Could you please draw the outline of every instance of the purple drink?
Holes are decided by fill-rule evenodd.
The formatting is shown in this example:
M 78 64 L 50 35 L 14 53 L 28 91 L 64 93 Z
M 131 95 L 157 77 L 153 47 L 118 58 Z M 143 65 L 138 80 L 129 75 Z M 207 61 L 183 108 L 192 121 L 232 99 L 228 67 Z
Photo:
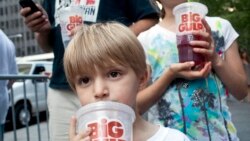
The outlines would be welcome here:
M 189 42 L 193 40 L 201 40 L 201 37 L 196 35 L 188 34 L 184 34 L 186 35 L 177 35 L 177 46 L 179 54 L 179 62 L 193 61 L 195 62 L 195 66 L 196 67 L 192 68 L 196 70 L 202 68 L 204 66 L 205 58 L 202 54 L 197 53 L 193 52 L 193 48 L 196 47 L 197 49 L 197 46 L 193 46 L 189 45 Z

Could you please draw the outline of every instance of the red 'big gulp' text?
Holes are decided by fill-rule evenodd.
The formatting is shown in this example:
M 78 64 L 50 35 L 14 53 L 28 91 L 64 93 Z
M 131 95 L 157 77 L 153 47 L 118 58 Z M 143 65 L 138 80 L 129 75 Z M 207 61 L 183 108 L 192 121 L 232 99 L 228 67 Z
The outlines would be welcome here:
M 101 120 L 89 123 L 87 126 L 88 127 L 92 129 L 92 132 L 90 136 L 91 140 L 92 141 L 127 141 L 121 137 L 123 137 L 125 133 L 124 134 L 124 130 L 125 132 L 123 124 L 119 121 L 115 120 L 108 120 L 105 118 L 101 119 Z
M 82 24 L 83 22 L 83 20 L 81 16 L 76 15 L 74 16 L 70 16 L 69 19 L 69 23 L 67 25 L 67 30 L 70 31 L 76 27 L 77 26 Z
M 199 14 L 198 13 L 194 13 L 190 12 L 189 13 L 185 13 L 181 15 L 181 23 L 180 23 L 178 28 L 179 30 L 179 32 L 184 32 L 198 30 L 202 30 L 203 28 L 203 24 L 201 22 L 201 18 Z

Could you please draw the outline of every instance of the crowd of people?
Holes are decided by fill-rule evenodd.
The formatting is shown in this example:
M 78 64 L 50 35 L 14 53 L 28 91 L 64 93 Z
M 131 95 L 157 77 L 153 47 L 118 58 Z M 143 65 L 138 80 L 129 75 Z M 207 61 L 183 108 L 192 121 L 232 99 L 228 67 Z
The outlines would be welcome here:
M 65 52 L 61 36 L 61 28 L 59 24 L 58 13 L 61 8 L 72 3 L 83 5 L 89 4 L 82 1 L 58 0 L 44 0 L 43 6 L 39 6 L 40 11 L 26 17 L 30 10 L 30 7 L 21 9 L 21 15 L 24 17 L 27 27 L 36 34 L 36 38 L 40 47 L 46 52 L 53 51 L 54 55 L 52 76 L 50 82 L 50 87 L 48 91 L 48 102 L 49 116 L 50 137 L 52 141 L 68 141 L 68 133 L 69 121 L 71 117 L 80 107 L 80 103 L 75 93 L 71 89 L 66 79 L 65 73 L 63 67 L 63 57 Z M 95 19 L 91 21 L 85 21 L 85 24 L 89 24 L 98 22 L 109 21 L 116 21 L 121 23 L 127 26 L 137 35 L 142 31 L 147 29 L 153 25 L 158 22 L 158 14 L 156 10 L 152 7 L 149 1 L 139 0 L 97 0 L 93 3 L 93 6 L 100 6 L 94 9 L 98 9 L 98 13 L 94 14 Z
M 250 71 L 249 62 L 245 52 L 240 55 L 237 43 L 238 34 L 228 20 L 218 17 L 212 17 L 206 16 L 202 21 L 205 30 L 201 32 L 192 32 L 192 34 L 202 37 L 201 40 L 194 40 L 188 43 L 194 47 L 193 51 L 204 56 L 206 60 L 203 67 L 198 70 L 193 70 L 195 63 L 191 61 L 179 64 L 176 35 L 176 24 L 172 9 L 177 5 L 187 2 L 186 0 L 105 0 L 94 0 L 96 10 L 91 21 L 85 21 L 84 26 L 75 31 L 69 44 L 65 50 L 61 35 L 61 29 L 58 18 L 58 10 L 72 3 L 83 6 L 88 4 L 78 0 L 44 0 L 43 5 L 37 4 L 39 11 L 28 15 L 31 9 L 27 7 L 19 10 L 27 27 L 35 33 L 38 44 L 45 52 L 54 52 L 53 71 L 48 92 L 49 123 L 50 141 L 71 141 L 90 140 L 92 130 L 90 128 L 76 134 L 76 120 L 75 113 L 80 107 L 90 103 L 104 100 L 120 102 L 129 106 L 136 112 L 136 118 L 133 128 L 133 141 L 165 141 L 169 140 L 183 141 L 194 140 L 239 141 L 226 100 L 226 90 L 238 100 L 244 99 L 250 91 L 249 83 Z M 16 73 L 14 65 L 10 70 Z M 156 3 L 160 3 L 163 7 L 159 7 Z M 250 101 L 249 97 L 245 98 Z M 1 115 L 0 120 L 3 121 Z

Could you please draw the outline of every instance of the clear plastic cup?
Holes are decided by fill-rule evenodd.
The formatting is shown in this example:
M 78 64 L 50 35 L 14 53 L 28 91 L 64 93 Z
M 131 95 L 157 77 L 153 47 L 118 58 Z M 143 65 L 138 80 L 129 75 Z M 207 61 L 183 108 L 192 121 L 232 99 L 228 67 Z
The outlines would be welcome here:
M 61 27 L 61 33 L 64 46 L 66 48 L 71 38 L 69 35 L 70 31 L 74 29 L 76 26 L 83 25 L 84 16 L 83 18 L 84 13 L 84 9 L 80 6 L 74 5 L 70 5 L 72 6 L 65 7 L 60 9 L 59 13 L 58 13 L 60 25 Z
M 92 141 L 102 141 L 111 140 L 132 141 L 133 139 L 133 123 L 135 119 L 135 114 L 133 109 L 127 105 L 121 103 L 106 101 L 104 102 L 98 102 L 89 104 L 82 107 L 77 111 L 76 115 L 78 120 L 77 127 L 77 132 L 90 128 L 92 129 L 92 132 L 90 136 Z
M 195 63 L 195 68 L 193 69 L 198 69 L 204 66 L 205 58 L 202 54 L 194 53 L 193 50 L 193 46 L 189 45 L 189 42 L 193 40 L 202 40 L 202 38 L 198 36 L 192 35 L 192 31 L 205 31 L 205 29 L 201 21 L 201 19 L 205 17 L 208 12 L 208 8 L 203 4 L 196 2 L 187 2 L 176 6 L 173 10 L 173 14 L 175 15 L 175 19 L 177 27 L 177 35 L 176 33 L 177 40 L 177 44 L 179 55 L 179 62 L 194 61 Z

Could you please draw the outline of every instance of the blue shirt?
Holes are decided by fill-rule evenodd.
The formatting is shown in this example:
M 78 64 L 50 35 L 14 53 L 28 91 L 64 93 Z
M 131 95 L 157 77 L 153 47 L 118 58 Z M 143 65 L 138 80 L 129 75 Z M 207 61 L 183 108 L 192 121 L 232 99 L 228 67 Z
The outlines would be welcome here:
M 0 70 L 0 75 L 18 74 L 17 73 L 17 67 L 15 59 L 15 47 L 11 40 L 10 41 L 6 35 L 5 35 L 1 29 L 0 30 Z M 0 80 L 0 122 L 2 125 L 5 121 L 9 105 L 9 100 L 7 86 L 8 80 Z

